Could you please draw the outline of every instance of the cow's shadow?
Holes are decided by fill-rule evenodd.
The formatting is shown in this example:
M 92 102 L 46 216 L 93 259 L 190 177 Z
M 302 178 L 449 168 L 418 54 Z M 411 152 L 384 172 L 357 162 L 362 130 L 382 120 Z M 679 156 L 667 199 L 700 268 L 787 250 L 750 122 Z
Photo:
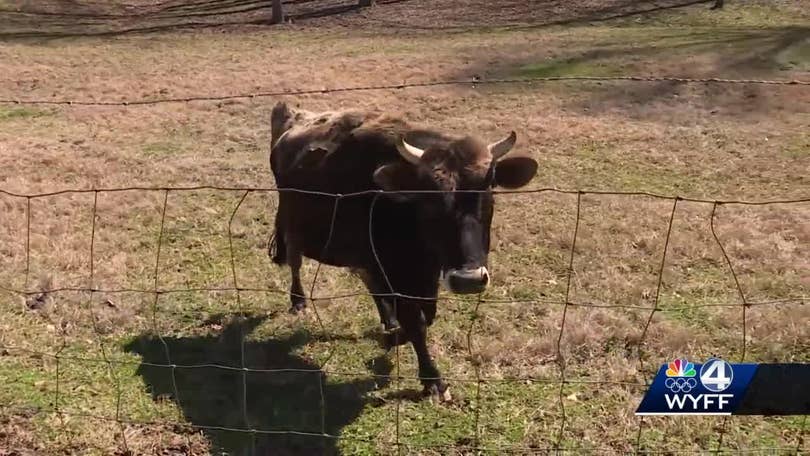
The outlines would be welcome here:
M 328 379 L 322 376 L 317 365 L 295 354 L 295 350 L 308 342 L 312 336 L 302 330 L 276 339 L 246 340 L 244 346 L 245 364 L 250 370 L 242 371 L 242 351 L 240 340 L 258 326 L 264 317 L 249 316 L 226 323 L 218 334 L 193 337 L 159 337 L 143 334 L 124 348 L 143 357 L 137 371 L 149 388 L 155 401 L 169 399 L 178 404 L 188 422 L 204 431 L 214 446 L 214 450 L 236 455 L 317 454 L 338 454 L 337 440 L 319 435 L 324 431 L 331 436 L 338 436 L 342 428 L 356 420 L 369 398 L 366 393 L 383 386 L 392 366 L 383 356 L 367 362 L 368 375 Z M 172 377 L 172 369 L 167 366 L 167 350 L 175 367 Z M 242 432 L 251 428 L 259 432 Z M 232 367 L 221 368 L 210 364 Z

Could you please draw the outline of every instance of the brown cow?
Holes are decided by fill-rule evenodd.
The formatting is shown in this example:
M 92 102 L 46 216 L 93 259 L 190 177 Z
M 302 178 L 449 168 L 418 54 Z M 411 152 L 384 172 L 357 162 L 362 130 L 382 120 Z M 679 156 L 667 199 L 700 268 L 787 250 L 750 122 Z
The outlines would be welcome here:
M 490 228 L 494 208 L 493 187 L 517 188 L 525 185 L 535 176 L 538 165 L 532 158 L 506 155 L 516 143 L 515 132 L 491 145 L 471 136 L 454 136 L 431 129 L 413 127 L 402 119 L 374 112 L 355 110 L 314 114 L 289 108 L 285 103 L 278 103 L 272 111 L 270 165 L 280 192 L 271 254 L 275 263 L 289 265 L 292 275 L 291 310 L 297 312 L 306 306 L 299 273 L 303 256 L 334 266 L 350 268 L 357 272 L 374 298 L 383 326 L 388 334 L 389 346 L 411 342 L 418 358 L 419 375 L 426 394 L 438 394 L 441 399 L 450 399 L 449 391 L 427 350 L 426 333 L 435 318 L 439 281 L 453 294 L 482 293 L 490 279 L 487 268 Z M 341 194 L 339 198 L 324 194 Z

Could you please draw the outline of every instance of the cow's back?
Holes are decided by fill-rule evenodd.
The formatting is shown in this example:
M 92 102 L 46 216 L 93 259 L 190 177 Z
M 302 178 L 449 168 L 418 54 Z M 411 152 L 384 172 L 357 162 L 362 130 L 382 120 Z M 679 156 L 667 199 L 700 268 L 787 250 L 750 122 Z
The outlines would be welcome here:
M 384 133 L 380 123 L 381 116 L 375 113 L 352 111 L 314 113 L 293 111 L 286 108 L 274 110 L 273 126 L 273 144 L 270 157 L 270 163 L 277 185 L 281 190 L 278 216 L 289 240 L 308 257 L 333 265 L 364 267 L 370 260 L 368 229 L 368 210 L 372 195 L 348 197 L 340 200 L 338 210 L 334 213 L 337 198 L 300 192 L 298 190 L 331 194 L 344 194 L 373 189 L 373 172 L 380 163 L 398 159 L 391 134 Z
M 298 119 L 288 123 L 286 129 L 278 130 L 279 136 L 273 145 L 270 160 L 272 169 L 279 187 L 292 188 L 330 193 L 345 193 L 376 189 L 372 177 L 374 170 L 382 164 L 400 160 L 395 144 L 396 135 L 405 133 L 409 128 L 405 121 L 373 112 L 354 111 L 297 114 Z
M 412 237 L 416 230 L 416 213 L 409 203 L 397 203 L 388 198 L 380 198 L 372 192 L 358 195 L 350 195 L 379 189 L 373 178 L 374 171 L 384 164 L 403 160 L 395 146 L 398 135 L 405 135 L 408 141 L 423 148 L 429 142 L 450 140 L 441 134 L 425 129 L 415 128 L 400 118 L 367 111 L 344 111 L 321 113 L 288 113 L 293 117 L 275 123 L 286 127 L 276 130 L 270 160 L 277 185 L 281 190 L 279 213 L 287 236 L 306 256 L 332 265 L 364 268 L 376 264 L 369 237 L 370 226 L 374 228 L 378 255 L 395 257 L 404 260 L 408 257 L 424 258 L 424 243 Z M 311 194 L 295 190 L 345 195 L 341 197 Z

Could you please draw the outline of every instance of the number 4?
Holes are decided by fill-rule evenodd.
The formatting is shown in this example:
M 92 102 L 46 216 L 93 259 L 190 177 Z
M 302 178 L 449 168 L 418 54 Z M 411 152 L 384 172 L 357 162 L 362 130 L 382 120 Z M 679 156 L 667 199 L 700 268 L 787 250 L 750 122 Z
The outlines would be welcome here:
M 722 360 L 712 359 L 702 366 L 700 374 L 700 380 L 704 387 L 713 392 L 721 392 L 729 387 L 733 378 L 733 372 L 730 365 L 726 362 Z

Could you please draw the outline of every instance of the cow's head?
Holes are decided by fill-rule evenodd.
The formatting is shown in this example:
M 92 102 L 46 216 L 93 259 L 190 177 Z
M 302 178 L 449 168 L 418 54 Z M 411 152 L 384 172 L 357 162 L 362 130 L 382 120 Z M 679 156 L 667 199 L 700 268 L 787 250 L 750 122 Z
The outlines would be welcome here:
M 482 292 L 490 281 L 487 265 L 490 243 L 490 229 L 493 212 L 493 200 L 492 189 L 497 186 L 512 189 L 526 185 L 536 175 L 538 164 L 534 159 L 523 156 L 506 156 L 516 142 L 516 132 L 511 132 L 506 138 L 490 144 L 469 136 L 453 140 L 435 139 L 421 141 L 420 147 L 408 142 L 401 136 L 397 141 L 397 149 L 404 160 L 383 166 L 376 170 L 373 178 L 383 190 L 398 192 L 391 197 L 415 202 L 424 235 L 439 258 L 442 268 L 441 275 L 444 286 L 452 292 L 462 294 Z

